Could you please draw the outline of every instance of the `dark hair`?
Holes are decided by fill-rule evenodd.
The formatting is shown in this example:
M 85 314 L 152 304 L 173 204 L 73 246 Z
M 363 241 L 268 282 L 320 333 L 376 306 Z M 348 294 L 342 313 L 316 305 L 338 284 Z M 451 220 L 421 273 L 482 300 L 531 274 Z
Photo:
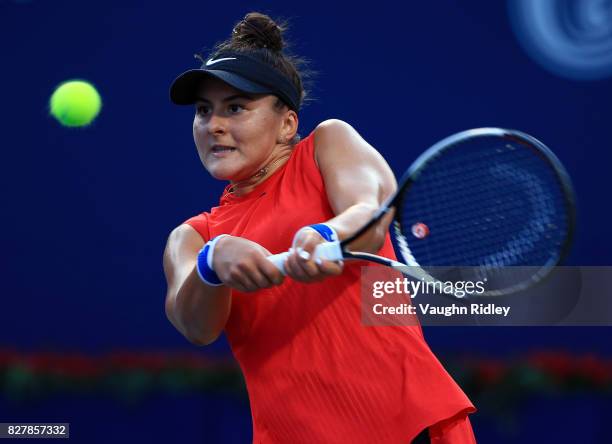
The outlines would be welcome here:
M 300 105 L 304 102 L 307 96 L 307 92 L 304 84 L 311 74 L 305 67 L 307 63 L 305 59 L 291 55 L 288 51 L 286 42 L 283 38 L 283 34 L 288 28 L 286 21 L 278 24 L 267 15 L 256 12 L 247 13 L 243 19 L 234 26 L 231 37 L 215 46 L 210 56 L 214 58 L 224 52 L 238 52 L 258 59 L 272 66 L 285 75 L 293 84 L 299 93 L 300 97 Z M 279 99 L 276 104 L 279 109 L 285 104 Z

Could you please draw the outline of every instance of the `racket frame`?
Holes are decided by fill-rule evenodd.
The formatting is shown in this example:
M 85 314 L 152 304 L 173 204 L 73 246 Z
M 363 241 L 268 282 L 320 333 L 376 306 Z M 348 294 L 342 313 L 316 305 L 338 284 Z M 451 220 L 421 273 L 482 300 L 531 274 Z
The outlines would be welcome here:
M 422 153 L 412 164 L 401 177 L 397 191 L 384 202 L 369 222 L 348 238 L 340 242 L 339 246 L 345 259 L 364 260 L 392 267 L 400 270 L 405 274 L 423 279 L 423 273 L 428 274 L 414 257 L 410 249 L 408 241 L 402 232 L 399 218 L 403 196 L 418 179 L 421 173 L 430 162 L 447 150 L 468 139 L 494 136 L 523 145 L 531 150 L 549 164 L 555 173 L 563 192 L 568 220 L 567 234 L 561 247 L 557 258 L 552 258 L 535 273 L 530 280 L 515 285 L 502 290 L 494 290 L 484 293 L 483 296 L 499 296 L 521 291 L 539 281 L 549 274 L 553 267 L 563 261 L 568 256 L 575 233 L 576 215 L 576 201 L 570 177 L 563 165 L 553 152 L 544 144 L 537 139 L 523 132 L 516 130 L 488 127 L 467 130 L 454 134 L 438 142 Z M 348 245 L 374 226 L 395 207 L 396 211 L 392 226 L 401 257 L 406 263 L 400 262 L 373 254 L 348 250 Z M 421 270 L 409 270 L 405 267 L 415 267 Z

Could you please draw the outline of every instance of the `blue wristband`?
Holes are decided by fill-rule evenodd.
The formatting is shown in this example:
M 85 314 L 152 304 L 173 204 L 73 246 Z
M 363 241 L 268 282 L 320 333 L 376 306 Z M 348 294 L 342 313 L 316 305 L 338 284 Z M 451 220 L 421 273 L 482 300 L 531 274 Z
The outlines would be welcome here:
M 328 225 L 323 223 L 315 224 L 308 226 L 313 229 L 319 233 L 325 240 L 329 242 L 338 240 L 338 236 L 336 232 L 333 228 Z
M 211 286 L 220 286 L 224 283 L 221 281 L 212 267 L 213 256 L 216 243 L 223 237 L 228 235 L 219 235 L 207 242 L 198 254 L 196 267 L 198 274 L 202 281 Z

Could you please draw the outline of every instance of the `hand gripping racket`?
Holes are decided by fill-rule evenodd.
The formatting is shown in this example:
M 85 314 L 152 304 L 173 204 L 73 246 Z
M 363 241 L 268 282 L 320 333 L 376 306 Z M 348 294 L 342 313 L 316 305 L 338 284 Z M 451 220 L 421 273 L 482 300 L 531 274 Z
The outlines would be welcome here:
M 331 260 L 354 259 L 370 261 L 396 268 L 412 278 L 435 282 L 449 275 L 449 270 L 467 266 L 472 276 L 466 276 L 465 268 L 461 271 L 463 279 L 486 280 L 502 273 L 506 278 L 490 280 L 499 282 L 478 296 L 499 296 L 522 290 L 543 279 L 568 253 L 575 225 L 575 197 L 568 174 L 553 152 L 537 139 L 519 131 L 496 128 L 482 128 L 464 131 L 445 138 L 428 149 L 413 163 L 400 180 L 397 192 L 386 201 L 370 221 L 350 237 L 340 242 L 328 242 L 317 246 L 313 257 Z M 367 253 L 351 251 L 347 247 L 380 220 L 392 207 L 395 211 L 391 229 L 399 261 Z M 268 257 L 282 270 L 288 252 Z

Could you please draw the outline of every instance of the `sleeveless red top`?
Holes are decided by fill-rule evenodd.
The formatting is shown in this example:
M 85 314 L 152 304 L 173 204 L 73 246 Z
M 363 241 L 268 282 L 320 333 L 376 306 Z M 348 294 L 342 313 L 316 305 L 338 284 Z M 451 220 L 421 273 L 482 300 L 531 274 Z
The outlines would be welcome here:
M 407 443 L 426 427 L 462 412 L 470 413 L 476 409 L 440 364 L 426 344 L 419 326 L 366 327 L 361 323 L 360 300 L 360 265 L 346 261 L 343 275 L 329 278 L 320 283 L 306 284 L 287 278 L 282 285 L 252 293 L 232 292 L 232 309 L 225 331 L 232 350 L 243 371 L 250 399 L 254 443 Z M 223 233 L 250 239 L 276 254 L 288 250 L 296 231 L 305 225 L 326 221 L 334 216 L 327 199 L 324 183 L 314 157 L 314 135 L 312 134 L 296 145 L 287 163 L 245 196 L 223 195 L 219 206 L 186 221 L 206 240 Z M 380 255 L 394 257 L 392 245 L 388 236 Z

